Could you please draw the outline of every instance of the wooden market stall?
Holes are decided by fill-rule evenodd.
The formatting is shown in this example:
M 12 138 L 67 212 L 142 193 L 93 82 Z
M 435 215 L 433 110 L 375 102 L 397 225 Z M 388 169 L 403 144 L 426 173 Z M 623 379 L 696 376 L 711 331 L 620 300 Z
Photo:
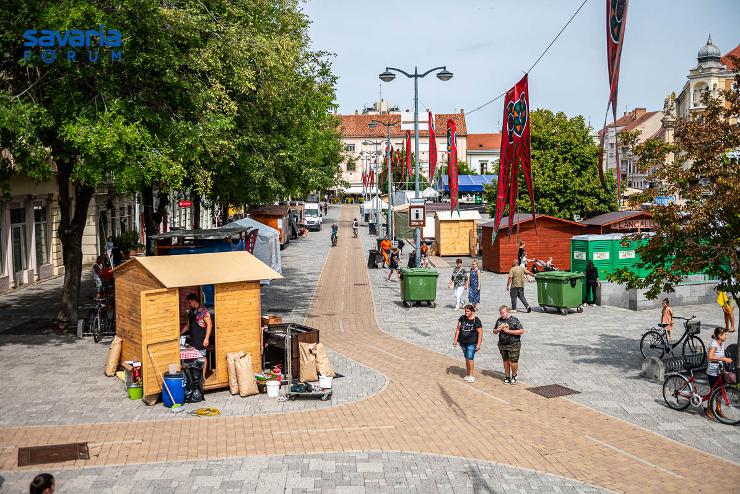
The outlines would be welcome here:
M 207 349 L 208 368 L 204 389 L 228 387 L 226 353 L 242 351 L 251 354 L 255 373 L 261 372 L 261 307 L 260 280 L 282 278 L 279 274 L 246 251 L 169 256 L 137 257 L 113 270 L 116 284 L 116 332 L 122 340 L 121 361 L 142 361 L 144 397 L 161 392 L 162 376 L 157 373 L 167 371 L 171 363 L 180 369 L 180 330 L 187 318 L 186 314 L 185 297 L 190 293 L 201 294 L 203 286 L 213 285 L 214 301 L 212 309 L 213 332 L 212 343 Z
M 470 245 L 471 231 L 475 233 L 477 229 L 477 222 L 481 220 L 481 217 L 477 210 L 456 211 L 452 212 L 448 210 L 446 211 L 439 211 L 435 213 L 435 240 L 437 247 L 437 255 L 442 256 L 470 255 Z
M 249 216 L 257 221 L 273 228 L 279 232 L 280 236 L 280 244 L 282 248 L 289 243 L 290 237 L 290 209 L 288 205 L 271 205 L 269 206 L 262 206 L 254 207 L 249 210 Z
M 633 233 L 654 230 L 657 226 L 657 222 L 652 218 L 652 214 L 647 211 L 619 211 L 604 214 L 584 220 L 582 223 L 587 226 L 585 234 L 596 234 L 598 235 L 616 233 Z
M 481 239 L 483 255 L 483 262 L 482 269 L 499 273 L 507 273 L 512 265 L 512 261 L 517 259 L 519 241 L 524 241 L 528 259 L 535 259 L 546 260 L 551 256 L 555 266 L 560 270 L 570 270 L 570 240 L 572 236 L 585 233 L 586 228 L 583 224 L 546 215 L 540 214 L 536 215 L 537 226 L 536 230 L 531 214 L 516 214 L 514 218 L 511 236 L 508 235 L 508 217 L 503 217 L 498 234 L 492 244 L 494 222 L 490 221 L 482 225 Z

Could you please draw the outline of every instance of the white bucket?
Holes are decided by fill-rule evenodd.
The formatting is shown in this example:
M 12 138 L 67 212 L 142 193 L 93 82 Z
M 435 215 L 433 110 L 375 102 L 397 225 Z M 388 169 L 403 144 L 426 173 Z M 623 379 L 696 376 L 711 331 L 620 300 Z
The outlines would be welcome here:
M 267 381 L 266 385 L 267 395 L 268 398 L 277 398 L 279 395 L 280 386 L 280 382 L 276 380 Z
M 319 386 L 320 388 L 325 390 L 333 388 L 332 387 L 332 382 L 333 378 L 332 377 L 320 375 L 319 378 Z

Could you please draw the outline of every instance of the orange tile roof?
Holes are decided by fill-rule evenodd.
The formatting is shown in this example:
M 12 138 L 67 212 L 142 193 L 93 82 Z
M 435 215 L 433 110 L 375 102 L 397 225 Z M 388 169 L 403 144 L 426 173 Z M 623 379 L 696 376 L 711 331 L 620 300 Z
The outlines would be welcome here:
M 339 115 L 340 119 L 340 132 L 342 137 L 375 138 L 383 138 L 387 137 L 387 130 L 385 126 L 379 125 L 373 129 L 369 128 L 368 124 L 373 120 L 385 123 L 398 122 L 398 124 L 391 127 L 391 138 L 405 137 L 405 131 L 401 131 L 400 126 L 400 120 L 401 116 L 398 114 L 384 114 L 382 115 Z M 451 117 L 455 122 L 458 136 L 467 136 L 467 130 L 464 112 L 455 114 L 435 114 L 435 131 L 437 138 L 446 136 L 447 120 Z M 424 130 L 420 130 L 420 136 L 428 136 L 428 131 Z M 427 118 L 420 113 L 420 120 Z
M 740 45 L 732 50 L 721 57 L 721 63 L 727 66 L 728 70 L 733 71 L 736 69 L 735 65 L 729 56 L 733 56 L 739 58 L 740 58 Z
M 607 126 L 599 131 L 598 135 L 601 136 L 608 128 L 615 127 L 622 127 L 619 132 L 632 130 L 640 125 L 658 112 L 655 111 L 647 111 L 635 119 L 632 111 L 620 117 L 614 122 L 607 124 Z
M 481 134 L 468 134 L 467 147 L 468 151 L 483 150 L 499 150 L 501 146 L 501 133 L 485 133 Z

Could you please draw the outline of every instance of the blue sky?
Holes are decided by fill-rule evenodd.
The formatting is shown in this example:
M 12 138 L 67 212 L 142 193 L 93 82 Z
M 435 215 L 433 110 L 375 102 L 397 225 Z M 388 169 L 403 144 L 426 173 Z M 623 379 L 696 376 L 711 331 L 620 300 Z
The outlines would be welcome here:
M 411 71 L 416 63 L 422 70 L 445 64 L 456 76 L 446 83 L 430 76 L 420 81 L 420 111 L 427 108 L 439 113 L 448 113 L 464 108 L 466 113 L 512 86 L 532 64 L 583 0 L 447 0 L 375 0 L 371 2 L 352 0 L 308 0 L 303 8 L 312 21 L 311 33 L 313 48 L 334 52 L 333 69 L 339 77 L 337 95 L 340 113 L 352 113 L 382 96 L 402 109 L 413 109 L 413 84 L 411 79 L 398 77 L 390 83 L 381 83 L 377 76 L 388 65 Z M 683 87 L 689 69 L 696 65 L 696 55 L 710 32 L 714 42 L 724 54 L 740 43 L 740 0 L 631 0 L 629 8 L 619 90 L 619 116 L 627 108 L 661 109 L 666 95 Z M 589 0 L 579 14 L 530 74 L 530 95 L 532 106 L 584 115 L 596 128 L 602 124 L 608 96 L 604 25 L 605 21 L 605 0 Z M 503 109 L 500 100 L 466 117 L 470 132 L 499 132 Z

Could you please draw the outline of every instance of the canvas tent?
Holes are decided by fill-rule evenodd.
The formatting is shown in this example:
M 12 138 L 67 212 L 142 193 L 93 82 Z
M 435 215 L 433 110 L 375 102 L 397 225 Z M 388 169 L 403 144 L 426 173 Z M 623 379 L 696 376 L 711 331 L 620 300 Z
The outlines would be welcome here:
M 427 187 L 421 194 L 422 197 L 426 199 L 431 199 L 436 198 L 440 196 L 440 193 L 435 190 L 435 189 L 431 187 Z
M 258 230 L 257 237 L 253 253 L 254 256 L 278 273 L 282 274 L 280 240 L 279 232 L 273 228 L 259 222 L 251 218 L 243 218 L 228 224 L 222 228 L 232 228 L 236 227 L 249 228 L 254 228 Z

